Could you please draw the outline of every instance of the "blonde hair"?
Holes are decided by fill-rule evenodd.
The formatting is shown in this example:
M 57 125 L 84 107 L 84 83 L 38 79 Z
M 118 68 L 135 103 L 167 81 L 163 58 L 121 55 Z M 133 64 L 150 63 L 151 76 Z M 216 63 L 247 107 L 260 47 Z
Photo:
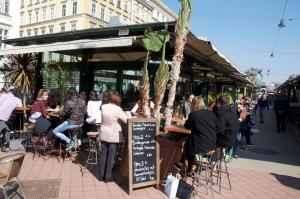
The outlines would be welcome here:
M 205 104 L 203 98 L 199 96 L 195 97 L 194 97 L 191 104 L 191 112 L 200 110 L 205 108 Z
M 45 94 L 43 93 L 48 93 L 48 91 L 44 89 L 40 89 L 38 92 L 37 96 L 37 100 L 41 100 L 43 95 Z

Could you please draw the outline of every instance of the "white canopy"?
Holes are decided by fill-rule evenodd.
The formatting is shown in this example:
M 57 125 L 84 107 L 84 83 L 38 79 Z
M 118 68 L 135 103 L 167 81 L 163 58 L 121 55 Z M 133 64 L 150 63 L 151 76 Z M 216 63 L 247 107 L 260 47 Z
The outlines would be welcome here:
M 119 38 L 99 39 L 86 39 L 69 41 L 63 42 L 59 42 L 47 44 L 34 45 L 24 46 L 13 46 L 13 47 L 0 50 L 0 55 L 17 54 L 29 53 L 42 52 L 65 51 L 64 50 L 86 49 L 100 48 L 113 47 L 131 46 L 133 41 L 136 38 L 132 37 L 117 37 Z

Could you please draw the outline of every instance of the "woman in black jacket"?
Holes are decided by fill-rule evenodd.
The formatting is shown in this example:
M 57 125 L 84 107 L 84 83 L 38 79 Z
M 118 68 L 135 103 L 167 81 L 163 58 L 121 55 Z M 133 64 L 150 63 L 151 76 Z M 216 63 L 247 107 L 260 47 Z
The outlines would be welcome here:
M 219 127 L 217 137 L 217 146 L 220 147 L 231 147 L 235 144 L 236 138 L 236 133 L 240 131 L 239 130 L 240 126 L 239 121 L 236 115 L 229 105 L 229 100 L 228 96 L 222 95 L 217 98 L 217 109 L 215 112 L 218 118 L 219 122 Z
M 186 129 L 191 129 L 191 134 L 188 139 L 185 145 L 185 152 L 184 150 L 185 155 L 183 157 L 187 158 L 189 163 L 188 171 L 191 171 L 192 167 L 192 162 L 193 164 L 196 155 L 203 155 L 210 151 L 214 150 L 216 147 L 216 134 L 218 130 L 218 119 L 214 113 L 205 109 L 205 103 L 201 97 L 194 97 L 192 104 L 192 111 L 189 115 L 184 125 Z

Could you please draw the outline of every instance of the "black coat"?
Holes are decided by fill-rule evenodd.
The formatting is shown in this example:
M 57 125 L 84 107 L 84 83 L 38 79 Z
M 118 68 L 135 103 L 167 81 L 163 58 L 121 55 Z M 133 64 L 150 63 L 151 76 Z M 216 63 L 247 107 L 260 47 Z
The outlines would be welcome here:
M 240 124 L 238 119 L 235 113 L 231 110 L 230 106 L 221 106 L 223 107 L 219 107 L 216 114 L 219 120 L 219 127 L 217 137 L 217 146 L 230 147 L 231 147 L 235 144 L 236 140 L 236 135 L 240 128 Z
M 218 129 L 218 119 L 214 113 L 210 111 L 206 110 L 198 110 L 200 111 L 191 112 L 188 117 L 187 121 L 186 121 L 184 126 L 188 129 L 191 129 L 191 134 L 186 144 L 186 150 L 188 150 L 189 155 L 193 155 L 201 153 L 206 153 L 216 148 L 216 136 Z

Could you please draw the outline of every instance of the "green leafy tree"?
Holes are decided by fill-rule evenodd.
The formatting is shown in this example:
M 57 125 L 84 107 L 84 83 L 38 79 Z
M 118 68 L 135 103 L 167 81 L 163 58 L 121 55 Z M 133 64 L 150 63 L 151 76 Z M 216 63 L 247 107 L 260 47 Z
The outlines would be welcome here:
M 251 67 L 246 71 L 246 75 L 249 80 L 254 83 L 256 87 L 259 87 L 262 82 L 263 77 L 263 69 L 255 67 Z M 260 77 L 261 82 L 258 82 L 257 80 L 259 76 Z
M 160 65 L 157 71 L 155 81 L 155 115 L 157 116 L 159 115 L 160 107 L 164 94 L 166 88 L 166 84 L 168 79 L 168 66 L 165 62 L 165 47 L 167 42 L 169 42 L 170 36 L 168 32 L 167 27 L 162 31 L 154 31 L 150 29 L 147 29 L 144 34 L 143 41 L 143 45 L 147 51 L 147 55 L 146 59 L 144 63 L 143 72 L 143 76 L 142 85 L 140 91 L 142 99 L 143 111 L 143 116 L 147 117 L 147 118 L 151 116 L 149 105 L 149 95 L 150 87 L 148 71 L 148 65 L 152 52 L 159 52 L 163 47 L 162 56 L 162 60 Z

